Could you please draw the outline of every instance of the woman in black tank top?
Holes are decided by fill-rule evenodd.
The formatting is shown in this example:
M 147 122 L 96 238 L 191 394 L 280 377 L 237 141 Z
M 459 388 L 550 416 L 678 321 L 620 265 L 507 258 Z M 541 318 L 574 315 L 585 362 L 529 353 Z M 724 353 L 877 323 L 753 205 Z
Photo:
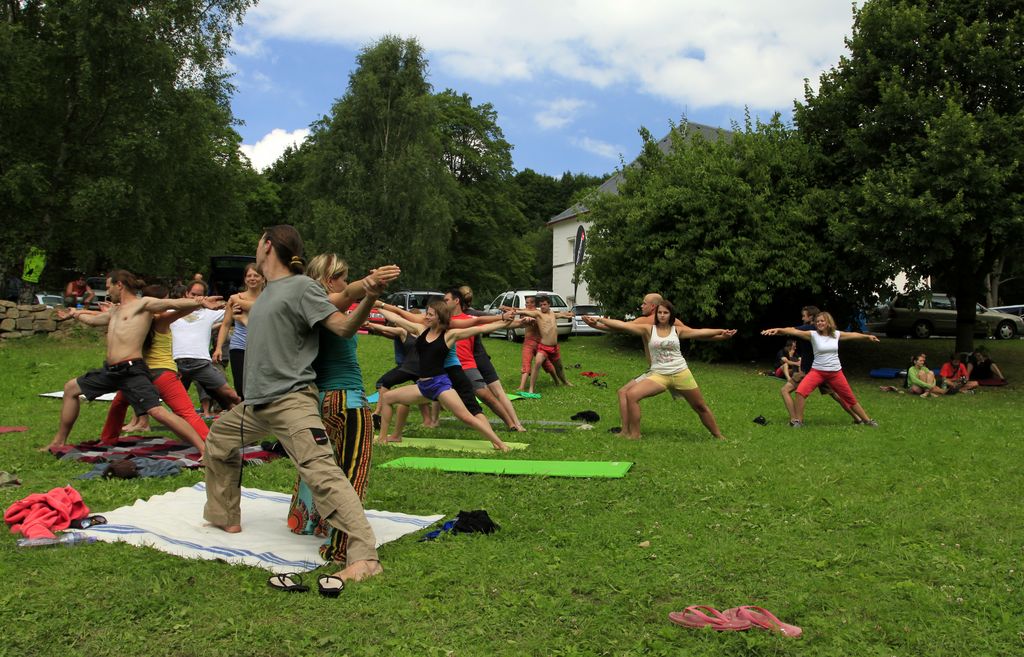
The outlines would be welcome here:
M 456 391 L 451 388 L 451 382 L 444 370 L 444 360 L 456 341 L 502 328 L 506 328 L 511 320 L 460 329 L 449 329 L 450 313 L 444 301 L 435 301 L 427 307 L 423 325 L 407 321 L 402 317 L 382 309 L 383 313 L 388 320 L 418 336 L 417 345 L 420 361 L 420 378 L 416 386 L 409 386 L 393 389 L 382 395 L 381 428 L 377 443 L 400 442 L 402 414 L 395 428 L 395 436 L 387 434 L 393 410 L 392 404 L 408 405 L 424 403 L 431 400 L 423 392 L 434 394 L 440 403 L 462 421 L 482 434 L 500 451 L 509 451 L 509 447 L 496 435 L 486 419 L 469 413 Z

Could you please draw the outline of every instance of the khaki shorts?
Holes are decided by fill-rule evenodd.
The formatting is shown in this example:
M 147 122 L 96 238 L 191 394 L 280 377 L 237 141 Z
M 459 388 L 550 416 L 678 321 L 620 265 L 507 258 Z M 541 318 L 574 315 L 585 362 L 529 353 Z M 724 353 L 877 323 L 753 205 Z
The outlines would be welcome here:
M 688 368 L 672 374 L 668 375 L 657 373 L 649 372 L 646 378 L 659 384 L 668 389 L 674 399 L 682 398 L 682 392 L 697 389 L 698 386 L 691 372 Z

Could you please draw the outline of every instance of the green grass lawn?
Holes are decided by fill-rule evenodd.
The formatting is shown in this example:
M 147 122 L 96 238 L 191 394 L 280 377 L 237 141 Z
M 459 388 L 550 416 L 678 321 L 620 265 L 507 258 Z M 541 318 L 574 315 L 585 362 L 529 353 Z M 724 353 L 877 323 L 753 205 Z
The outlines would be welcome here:
M 1012 386 L 939 400 L 880 392 L 866 374 L 871 367 L 907 365 L 913 352 L 925 349 L 936 366 L 953 345 L 949 340 L 885 340 L 879 345 L 843 343 L 842 357 L 856 395 L 881 428 L 857 428 L 830 398 L 811 397 L 804 430 L 790 430 L 778 392 L 780 381 L 757 375 L 768 363 L 692 364 L 694 373 L 728 440 L 712 441 L 690 408 L 663 395 L 643 403 L 645 440 L 629 443 L 606 432 L 617 424 L 615 388 L 643 370 L 642 354 L 628 343 L 601 337 L 572 339 L 562 345 L 573 389 L 542 387 L 543 399 L 514 402 L 521 419 L 561 420 L 588 408 L 602 415 L 594 431 L 533 431 L 509 439 L 530 443 L 530 449 L 492 458 L 566 460 L 630 460 L 636 464 L 624 479 L 570 479 L 473 475 L 373 468 L 366 506 L 422 514 L 485 508 L 503 528 L 497 534 L 448 537 L 426 544 L 411 536 L 381 548 L 385 575 L 347 589 L 339 599 L 271 591 L 264 570 L 176 558 L 153 550 L 101 543 L 69 549 L 18 550 L 12 534 L 0 542 L 0 655 L 814 655 L 1020 655 L 1024 649 L 1022 553 L 1024 525 L 1020 391 Z M 37 397 L 102 361 L 102 342 L 88 334 L 69 342 L 28 338 L 0 346 L 0 424 L 31 426 L 28 433 L 0 435 L 0 468 L 22 477 L 22 487 L 0 489 L 0 504 L 71 483 L 97 513 L 203 480 L 201 471 L 156 480 L 76 480 L 90 465 L 58 462 L 34 449 L 48 442 L 57 426 L 60 402 Z M 712 634 L 669 624 L 666 614 L 693 604 L 762 605 L 805 631 L 797 641 L 758 631 Z M 295 471 L 287 460 L 245 470 L 245 486 L 289 492 Z M 390 366 L 390 342 L 360 338 L 361 359 L 368 384 Z M 519 346 L 488 338 L 487 344 L 508 390 L 518 383 Z M 1024 375 L 1024 342 L 987 342 L 995 360 L 1013 381 Z M 97 437 L 107 404 L 85 405 L 71 442 Z M 373 454 L 377 464 L 402 456 L 458 456 L 453 453 L 380 447 Z M 477 437 L 452 426 L 436 434 L 415 427 L 408 435 Z M 607 372 L 608 389 L 595 388 L 579 371 Z M 770 420 L 766 427 L 751 422 L 760 413 Z

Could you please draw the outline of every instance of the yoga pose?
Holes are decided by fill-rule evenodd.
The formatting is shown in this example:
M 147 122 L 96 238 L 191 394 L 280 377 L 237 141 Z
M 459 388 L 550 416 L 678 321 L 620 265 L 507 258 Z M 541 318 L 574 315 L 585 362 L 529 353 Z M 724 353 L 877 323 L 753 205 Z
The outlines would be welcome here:
M 537 352 L 540 342 L 540 335 L 536 321 L 524 324 L 524 337 L 521 355 L 521 376 L 518 389 L 526 392 L 528 379 L 532 371 L 533 360 Z M 542 364 L 543 369 L 551 376 L 553 382 L 557 385 L 559 381 L 556 375 L 554 366 L 549 359 L 545 359 Z M 525 310 L 536 311 L 536 297 L 530 296 L 525 298 Z
M 827 312 L 820 311 L 815 315 L 813 331 L 787 327 L 767 329 L 761 332 L 765 336 L 786 335 L 804 340 L 810 341 L 813 351 L 813 361 L 811 369 L 798 385 L 789 424 L 793 427 L 802 427 L 807 396 L 823 383 L 827 383 L 839 398 L 841 406 L 846 410 L 853 413 L 859 424 L 877 427 L 879 423 L 869 417 L 866 412 L 857 401 L 843 373 L 839 357 L 839 343 L 844 340 L 853 340 L 858 339 L 879 342 L 877 336 L 853 332 L 838 331 L 833 317 Z
M 247 308 L 258 298 L 265 284 L 263 277 L 257 270 L 255 263 L 248 263 L 244 270 L 244 278 L 245 290 L 229 298 L 218 335 L 214 352 L 212 357 L 214 362 L 222 362 L 223 346 L 229 331 L 231 335 L 229 345 L 229 359 L 235 391 L 240 399 L 244 399 L 244 363 L 248 314 Z M 247 309 L 241 308 L 244 301 Z
M 396 367 L 388 371 L 377 380 L 375 387 L 378 393 L 378 400 L 372 416 L 375 432 L 380 429 L 380 412 L 383 395 L 391 389 L 404 383 L 414 383 L 419 377 L 419 357 L 416 348 L 417 336 L 398 326 L 382 325 L 366 322 L 364 327 L 370 335 L 376 335 L 391 338 L 395 345 Z M 438 416 L 439 406 L 436 402 L 419 405 L 424 427 L 436 429 L 439 425 Z M 400 414 L 407 407 L 403 407 L 398 410 Z
M 190 313 L 191 309 L 181 310 L 171 310 L 155 315 L 143 348 L 143 358 L 152 373 L 154 384 L 162 400 L 173 412 L 190 424 L 204 442 L 210 429 L 196 412 L 191 399 L 178 378 L 176 363 L 172 357 L 172 338 L 169 327 L 172 322 Z M 129 403 L 124 394 L 119 391 L 112 402 L 100 438 L 100 444 L 116 444 L 121 433 L 149 431 L 149 414 L 137 414 L 130 425 L 122 426 Z M 168 291 L 164 285 L 150 285 L 142 289 L 143 296 L 159 299 L 167 299 Z
M 245 380 L 246 400 L 221 416 L 212 426 L 207 442 L 205 520 L 228 533 L 241 532 L 240 508 L 242 469 L 241 449 L 271 435 L 278 439 L 313 493 L 314 502 L 328 525 L 348 534 L 346 567 L 336 574 L 343 580 L 360 580 L 382 573 L 374 536 L 357 493 L 336 462 L 322 420 L 313 364 L 319 350 L 321 327 L 345 338 L 353 333 L 348 319 L 328 298 L 322 286 L 304 275 L 303 244 L 299 233 L 292 226 L 280 225 L 267 229 L 259 239 L 256 251 L 257 268 L 267 281 L 265 290 L 249 310 Z
M 631 439 L 641 439 L 640 427 L 641 413 L 639 400 L 670 390 L 673 399 L 684 398 L 699 416 L 703 424 L 715 438 L 724 439 L 712 412 L 706 403 L 681 351 L 680 338 L 707 340 L 732 337 L 736 330 L 718 329 L 699 329 L 677 326 L 674 307 L 667 301 L 662 300 L 656 307 L 654 324 L 650 326 L 592 316 L 584 316 L 584 322 L 593 327 L 614 331 L 631 333 L 642 337 L 649 353 L 651 366 L 646 376 L 629 387 L 625 395 L 626 399 L 625 410 L 621 416 L 621 436 Z
M 811 343 L 802 339 L 798 344 L 797 350 L 800 357 L 800 372 L 780 388 L 780 393 L 788 413 L 791 418 L 795 417 L 796 409 L 793 395 L 802 380 L 812 368 L 814 357 L 814 353 Z M 829 395 L 852 417 L 854 424 L 861 424 L 861 418 L 850 408 L 845 399 L 834 390 L 827 382 L 823 382 L 818 387 L 820 395 Z M 799 331 L 815 331 L 814 323 L 816 315 L 821 311 L 815 306 L 804 306 L 801 310 L 801 324 L 795 328 Z
M 200 309 L 170 324 L 170 329 L 173 336 L 173 356 L 176 363 L 183 387 L 187 390 L 193 380 L 214 398 L 224 410 L 228 410 L 241 401 L 237 393 L 228 382 L 223 370 L 211 360 L 210 345 L 212 331 L 220 325 L 225 313 L 223 309 L 215 310 Z M 187 296 L 192 298 L 205 296 L 206 283 L 196 280 L 189 285 Z M 203 404 L 204 414 L 209 418 L 208 401 Z
M 153 320 L 153 314 L 167 310 L 204 308 L 211 309 L 224 306 L 219 297 L 197 297 L 175 300 L 136 296 L 143 283 L 128 271 L 115 270 L 107 278 L 107 299 L 117 305 L 108 312 L 88 315 L 77 309 L 57 313 L 60 318 L 76 317 L 85 324 L 96 326 L 107 326 L 106 359 L 102 368 L 90 371 L 65 383 L 59 429 L 48 446 L 40 451 L 52 450 L 65 445 L 80 411 L 79 394 L 84 395 L 90 401 L 109 392 L 122 391 L 137 415 L 148 414 L 166 426 L 179 437 L 203 451 L 203 442 L 196 430 L 184 420 L 168 411 L 161 405 L 159 394 L 152 382 L 151 372 L 143 359 L 143 345 Z
M 411 386 L 393 389 L 382 396 L 380 442 L 400 442 L 402 426 L 396 426 L 395 436 L 389 436 L 388 431 L 391 419 L 393 404 L 409 406 L 435 400 L 466 424 L 474 428 L 490 441 L 495 448 L 504 452 L 509 450 L 508 446 L 495 434 L 488 420 L 481 414 L 475 415 L 467 410 L 459 395 L 452 387 L 452 383 L 446 370 L 446 360 L 458 340 L 480 335 L 511 324 L 511 319 L 502 323 L 496 322 L 460 329 L 449 329 L 450 312 L 447 304 L 440 300 L 429 304 L 424 316 L 424 324 L 413 323 L 387 310 L 382 311 L 387 319 L 417 335 L 417 345 L 420 367 L 420 376 L 415 387 Z
M 319 330 L 319 351 L 313 363 L 320 400 L 320 414 L 329 439 L 336 463 L 347 477 L 360 500 L 364 499 L 370 469 L 373 433 L 369 407 L 364 391 L 362 374 L 357 358 L 357 331 L 367 318 L 379 293 L 388 282 L 398 275 L 398 267 L 382 267 L 356 284 L 347 284 L 348 266 L 337 254 L 322 254 L 311 259 L 306 274 L 321 285 L 336 308 L 346 311 L 351 305 L 356 291 L 363 294 L 361 302 L 346 319 L 344 335 L 339 335 L 321 326 Z M 320 548 L 320 555 L 327 561 L 344 563 L 349 538 L 343 531 L 329 525 L 316 506 L 311 488 L 298 476 L 295 483 L 287 517 L 288 526 L 293 533 L 329 537 Z
M 529 392 L 534 393 L 537 374 L 542 367 L 545 361 L 550 361 L 555 369 L 555 378 L 563 385 L 571 387 L 572 385 L 566 378 L 562 364 L 557 331 L 557 318 L 573 318 L 573 312 L 555 312 L 551 310 L 550 298 L 544 295 L 536 296 L 537 310 L 516 309 L 503 307 L 503 311 L 512 311 L 524 316 L 531 317 L 536 320 L 540 338 L 533 364 L 530 377 Z

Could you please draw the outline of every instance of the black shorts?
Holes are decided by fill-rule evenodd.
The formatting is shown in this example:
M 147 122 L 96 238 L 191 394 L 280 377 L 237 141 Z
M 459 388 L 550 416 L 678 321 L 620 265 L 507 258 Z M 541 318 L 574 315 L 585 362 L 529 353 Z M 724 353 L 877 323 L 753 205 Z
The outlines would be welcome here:
M 152 373 L 144 361 L 140 359 L 109 366 L 105 363 L 103 368 L 92 370 L 76 379 L 83 395 L 91 401 L 104 394 L 118 391 L 122 392 L 137 414 L 145 414 L 151 409 L 161 405 L 159 394 L 152 382 Z
M 419 378 L 418 374 L 405 370 L 400 367 L 396 367 L 380 377 L 375 384 L 375 388 L 378 389 L 382 387 L 390 389 L 406 382 L 414 382 Z
M 476 398 L 472 384 L 460 366 L 453 366 L 445 368 L 445 372 L 449 375 L 453 387 L 459 395 L 461 400 L 471 415 L 482 414 L 483 410 Z

